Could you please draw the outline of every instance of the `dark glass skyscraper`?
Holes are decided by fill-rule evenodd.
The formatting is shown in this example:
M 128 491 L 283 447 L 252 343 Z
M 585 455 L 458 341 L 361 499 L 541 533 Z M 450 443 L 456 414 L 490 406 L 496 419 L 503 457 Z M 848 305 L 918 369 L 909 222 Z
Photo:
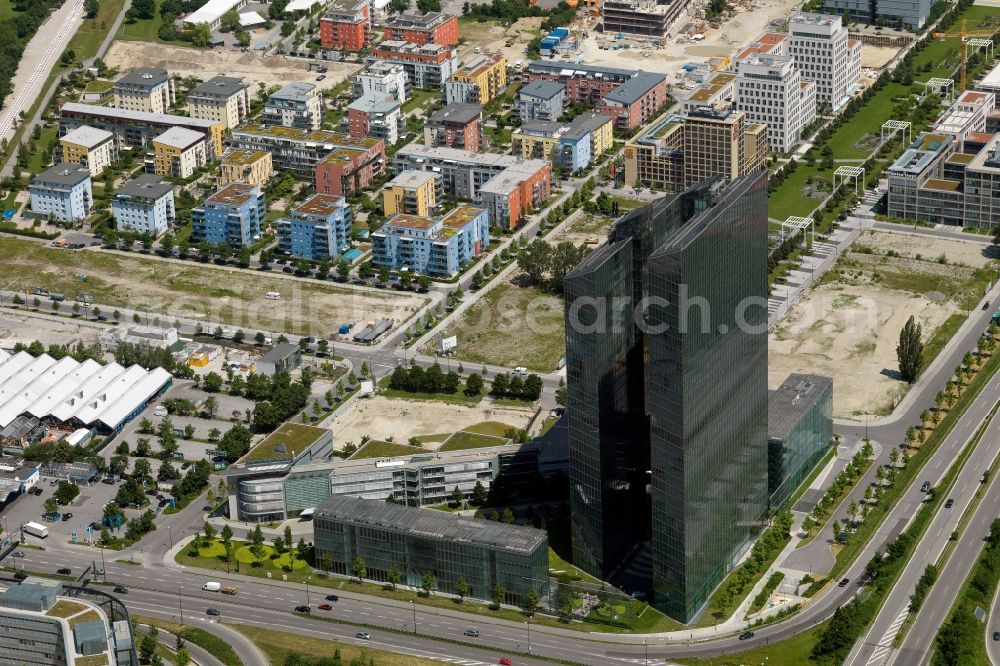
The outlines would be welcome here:
M 766 356 L 767 185 L 764 171 L 728 183 L 716 178 L 638 209 L 615 224 L 607 244 L 586 258 L 566 279 L 567 387 L 573 550 L 575 564 L 597 575 L 607 576 L 641 545 L 652 543 L 654 605 L 684 623 L 692 619 L 757 530 L 767 508 L 767 387 Z

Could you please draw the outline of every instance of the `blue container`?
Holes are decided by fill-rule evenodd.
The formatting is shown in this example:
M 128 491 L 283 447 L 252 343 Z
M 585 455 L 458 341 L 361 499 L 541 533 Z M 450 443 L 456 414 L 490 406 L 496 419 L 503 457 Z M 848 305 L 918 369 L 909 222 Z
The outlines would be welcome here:
M 341 335 L 345 335 L 349 333 L 350 329 L 349 325 L 347 324 L 341 324 L 337 332 Z
M 555 29 L 550 32 L 550 36 L 554 36 L 561 40 L 566 38 L 569 34 L 568 28 L 564 27 L 560 27 Z

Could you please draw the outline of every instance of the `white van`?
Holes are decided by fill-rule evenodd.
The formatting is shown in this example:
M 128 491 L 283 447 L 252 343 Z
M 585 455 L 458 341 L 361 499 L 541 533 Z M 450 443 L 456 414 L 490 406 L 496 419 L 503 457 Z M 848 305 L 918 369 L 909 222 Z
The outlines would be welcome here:
M 163 417 L 168 415 L 168 411 L 166 407 L 162 405 L 158 405 L 154 408 L 153 415 L 155 417 Z
M 220 583 L 216 582 L 208 582 L 203 585 L 202 590 L 216 592 L 220 591 L 222 587 Z
M 280 292 L 270 291 L 266 293 L 265 297 L 269 300 L 279 300 L 280 298 Z
M 514 367 L 512 374 L 516 376 L 520 376 L 525 377 L 529 374 L 525 367 Z

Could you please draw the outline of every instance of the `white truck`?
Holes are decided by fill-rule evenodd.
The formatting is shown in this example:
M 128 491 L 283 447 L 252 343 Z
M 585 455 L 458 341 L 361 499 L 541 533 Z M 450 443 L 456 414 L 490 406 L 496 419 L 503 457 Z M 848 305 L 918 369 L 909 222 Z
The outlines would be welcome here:
M 44 525 L 30 521 L 23 524 L 22 527 L 24 532 L 42 539 L 46 538 L 48 535 L 48 528 Z
M 214 592 L 219 592 L 223 586 L 218 582 L 208 582 L 203 585 L 202 590 Z

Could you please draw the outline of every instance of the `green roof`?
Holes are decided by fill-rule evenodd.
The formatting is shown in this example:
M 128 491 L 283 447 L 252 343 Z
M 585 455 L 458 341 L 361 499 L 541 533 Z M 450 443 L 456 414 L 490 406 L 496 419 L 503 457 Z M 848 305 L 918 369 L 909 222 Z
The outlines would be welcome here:
M 291 423 L 285 423 L 250 450 L 242 461 L 255 461 L 275 459 L 290 459 L 301 453 L 326 433 L 327 429 Z

